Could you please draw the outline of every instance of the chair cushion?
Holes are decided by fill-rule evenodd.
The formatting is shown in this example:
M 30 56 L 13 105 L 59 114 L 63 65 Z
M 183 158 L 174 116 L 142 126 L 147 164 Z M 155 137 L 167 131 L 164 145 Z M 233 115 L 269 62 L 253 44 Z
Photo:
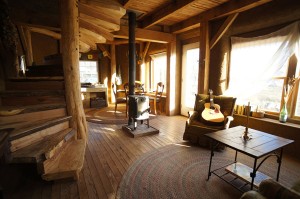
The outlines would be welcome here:
M 294 185 L 290 188 L 292 189 L 299 193 L 300 195 L 300 180 L 298 180 L 298 181 L 294 183 Z
M 300 194 L 293 190 L 286 187 L 282 185 L 276 181 L 272 179 L 269 179 L 262 181 L 259 186 L 259 193 L 268 198 L 272 198 L 289 199 L 300 199 Z

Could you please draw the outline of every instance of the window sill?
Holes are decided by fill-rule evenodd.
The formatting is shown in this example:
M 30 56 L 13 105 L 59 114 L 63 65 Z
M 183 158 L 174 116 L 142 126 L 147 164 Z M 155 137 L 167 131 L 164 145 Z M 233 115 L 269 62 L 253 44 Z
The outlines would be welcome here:
M 289 120 L 285 123 L 281 123 L 276 116 L 272 115 L 265 115 L 265 117 L 263 118 L 259 118 L 251 117 L 250 115 L 249 119 L 251 123 L 251 121 L 256 122 L 254 121 L 261 122 L 265 122 L 271 124 L 277 125 L 284 126 L 292 128 L 295 128 L 300 130 L 300 121 L 291 119 L 287 119 Z M 234 114 L 234 118 L 238 118 L 242 119 L 242 118 L 246 119 L 247 117 L 248 116 L 238 114 Z
M 294 157 L 298 159 L 300 159 L 300 154 L 299 152 L 300 148 L 300 144 L 296 144 L 300 142 L 300 126 L 299 124 L 295 124 L 290 122 L 284 123 L 279 122 L 278 118 L 274 116 L 273 115 L 273 120 L 272 118 L 268 118 L 267 119 L 268 115 L 264 115 L 267 117 L 261 118 L 249 117 L 249 120 L 248 127 L 254 129 L 271 134 L 281 137 L 293 140 L 295 141 L 294 143 L 286 147 L 285 148 L 285 153 L 292 157 Z M 247 124 L 247 116 L 234 114 L 234 119 L 230 125 L 230 127 L 238 126 L 239 125 L 246 126 Z

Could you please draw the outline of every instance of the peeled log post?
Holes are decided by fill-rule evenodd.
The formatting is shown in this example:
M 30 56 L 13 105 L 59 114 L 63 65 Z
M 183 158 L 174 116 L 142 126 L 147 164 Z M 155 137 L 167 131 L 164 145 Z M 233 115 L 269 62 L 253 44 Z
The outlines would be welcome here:
M 79 63 L 79 33 L 78 10 L 78 1 L 70 0 L 61 0 L 60 3 L 61 25 L 61 30 L 62 40 L 61 38 L 62 50 L 63 64 L 65 84 L 66 98 L 68 114 L 72 116 L 71 125 L 73 129 L 77 130 L 77 139 L 86 139 L 87 135 L 87 124 L 81 98 L 80 84 Z

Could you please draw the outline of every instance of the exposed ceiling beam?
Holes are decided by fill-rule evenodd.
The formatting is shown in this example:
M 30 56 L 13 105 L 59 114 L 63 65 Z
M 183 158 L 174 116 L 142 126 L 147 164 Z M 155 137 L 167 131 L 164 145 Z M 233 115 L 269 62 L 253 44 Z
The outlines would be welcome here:
M 128 8 L 131 2 L 135 0 L 118 0 L 123 2 L 119 2 L 125 7 L 123 8 Z
M 61 28 L 46 26 L 45 26 L 34 24 L 25 23 L 17 21 L 17 22 L 14 23 L 17 25 L 24 26 L 33 27 L 45 29 L 53 31 L 60 32 L 61 30 Z
M 229 15 L 225 21 L 219 29 L 217 33 L 214 36 L 210 42 L 210 48 L 211 50 L 214 46 L 224 34 L 228 29 L 234 21 L 238 15 L 240 13 L 235 13 L 230 15 Z
M 178 23 L 171 26 L 171 32 L 174 33 L 180 33 L 200 26 L 200 23 L 201 19 L 211 20 L 214 19 L 226 16 L 234 13 L 241 12 L 245 11 L 263 4 L 264 4 L 269 2 L 273 0 L 232 0 L 214 8 L 201 13 L 200 14 L 183 21 Z
M 104 57 L 109 57 L 107 58 L 111 59 L 111 55 L 110 54 L 107 50 L 103 44 L 97 44 L 98 48 L 102 51 Z
M 117 45 L 128 44 L 129 40 L 128 42 L 128 39 L 114 39 L 114 41 L 106 41 L 105 45 L 106 44 L 112 44 Z M 136 43 L 141 43 L 144 41 L 136 41 Z
M 60 40 L 61 38 L 61 34 L 47 29 L 40 28 L 27 26 L 28 29 L 32 32 L 34 32 L 46 35 L 54 38 L 55 39 Z
M 161 43 L 168 43 L 173 41 L 174 37 L 175 36 L 169 33 L 165 33 L 156 31 L 142 29 L 140 28 L 136 28 L 135 32 L 136 40 L 147 41 Z M 128 39 L 128 27 L 126 26 L 121 26 L 120 30 L 113 33 L 115 38 L 119 38 Z
M 143 51 L 142 56 L 143 61 L 144 60 L 148 52 L 151 42 L 147 42 L 147 43 Z
M 83 28 L 87 29 L 93 32 L 102 36 L 108 40 L 111 41 L 114 39 L 112 34 L 103 28 L 95 25 L 86 20 L 82 18 L 79 18 L 79 26 Z
M 142 26 L 143 28 L 147 28 L 156 24 L 164 20 L 172 14 L 180 9 L 181 9 L 187 6 L 191 3 L 195 1 L 193 0 L 181 0 L 179 1 L 174 1 L 170 4 L 158 11 L 146 16 L 143 20 L 142 22 Z

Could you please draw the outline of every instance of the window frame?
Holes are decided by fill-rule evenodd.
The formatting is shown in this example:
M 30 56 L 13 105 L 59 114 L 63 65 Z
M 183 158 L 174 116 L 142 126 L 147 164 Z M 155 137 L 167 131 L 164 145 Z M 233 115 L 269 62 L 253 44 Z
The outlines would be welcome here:
M 160 53 L 151 54 L 150 57 L 150 87 L 150 91 L 156 91 L 157 85 L 158 82 L 155 82 L 154 79 L 155 68 L 154 63 L 154 59 L 153 57 L 157 56 L 161 56 L 159 55 L 164 54 L 163 57 L 164 55 L 166 59 L 165 72 L 165 80 L 161 82 L 165 83 L 163 84 L 166 85 L 167 77 L 167 52 L 158 52 Z M 166 94 L 166 86 L 164 88 L 163 94 Z
M 94 84 L 99 83 L 100 78 L 99 77 L 99 70 L 98 61 L 90 60 L 80 60 L 79 63 L 79 69 L 80 75 L 79 73 L 80 76 L 81 77 L 82 71 L 81 73 L 80 66 L 81 68 L 80 63 L 82 62 L 86 62 L 84 63 L 89 62 L 94 62 L 96 64 L 97 74 L 97 82 L 85 82 L 81 80 L 83 79 L 80 78 L 80 82 L 83 83 L 90 83 Z M 92 74 L 91 72 L 90 74 Z

